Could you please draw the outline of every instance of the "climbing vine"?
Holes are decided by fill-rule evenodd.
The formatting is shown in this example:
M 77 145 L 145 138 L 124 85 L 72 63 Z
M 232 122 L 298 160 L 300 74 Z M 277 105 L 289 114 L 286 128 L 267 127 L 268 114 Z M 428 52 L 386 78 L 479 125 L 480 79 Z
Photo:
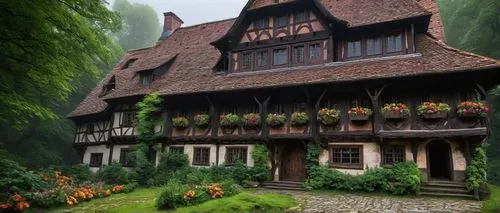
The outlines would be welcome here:
M 466 172 L 466 185 L 468 190 L 470 191 L 474 191 L 478 190 L 481 186 L 482 185 L 486 183 L 487 164 L 487 160 L 486 156 L 485 147 L 484 145 L 480 146 L 479 146 L 474 149 L 473 158 L 471 161 L 470 165 L 467 167 Z
M 319 145 L 314 143 L 309 143 L 307 146 L 307 152 L 306 157 L 308 173 L 310 176 L 311 171 L 316 167 L 319 166 L 319 157 L 321 149 Z

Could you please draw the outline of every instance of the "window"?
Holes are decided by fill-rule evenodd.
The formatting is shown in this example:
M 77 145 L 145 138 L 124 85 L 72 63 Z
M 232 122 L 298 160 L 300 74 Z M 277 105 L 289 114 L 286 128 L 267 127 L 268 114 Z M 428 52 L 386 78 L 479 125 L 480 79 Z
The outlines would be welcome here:
M 362 56 L 361 49 L 361 40 L 356 40 L 358 41 L 349 41 L 347 44 L 347 57 L 358 57 Z
M 330 166 L 338 168 L 357 169 L 363 169 L 363 161 L 362 157 L 363 153 L 363 147 L 359 145 L 355 145 L 351 146 L 331 146 L 330 149 Z
M 285 48 L 281 48 L 283 49 L 275 49 L 273 52 L 273 65 L 283 65 L 287 64 L 287 49 Z
M 320 58 L 321 56 L 321 49 L 320 44 L 312 44 L 310 45 L 309 46 L 309 56 L 310 60 L 316 60 Z
M 130 59 L 126 62 L 122 68 L 123 69 L 129 68 L 131 66 L 137 61 L 137 58 L 133 58 L 131 59 Z
M 91 123 L 87 124 L 86 125 L 86 132 L 85 130 L 86 134 L 92 134 L 94 131 L 94 125 Z
M 395 163 L 400 162 L 404 162 L 405 158 L 405 147 L 403 146 L 386 146 L 382 148 L 383 160 L 383 165 L 392 165 Z
M 182 153 L 180 154 L 184 153 L 184 147 L 170 147 L 169 150 L 169 152 L 174 153 Z
M 288 16 L 284 15 L 286 16 L 279 16 L 275 18 L 274 23 L 275 27 L 278 28 L 284 27 L 287 26 L 288 22 Z
M 377 37 L 373 38 L 368 38 L 366 41 L 366 53 L 368 56 L 373 55 L 377 55 L 382 54 L 382 43 L 380 37 Z
M 144 86 L 148 86 L 153 80 L 153 73 L 151 72 L 146 72 L 144 73 L 140 73 L 140 85 L 144 87 Z
M 398 33 L 396 34 L 392 34 L 387 36 L 386 39 L 386 49 L 388 53 L 394 52 L 398 52 L 403 50 L 402 43 L 402 33 Z
M 102 165 L 102 163 L 103 153 L 91 153 L 89 166 L 92 167 L 101 167 Z
M 239 161 L 244 164 L 248 163 L 247 162 L 247 147 L 227 147 L 226 150 L 226 164 L 229 165 L 233 165 L 237 162 Z
M 210 148 L 208 147 L 194 147 L 193 160 L 192 164 L 195 165 L 207 165 L 207 167 L 210 163 Z
M 303 63 L 304 61 L 304 46 L 297 46 L 293 47 L 292 57 L 292 61 L 294 64 Z
M 131 149 L 127 148 L 124 148 L 120 149 L 120 156 L 119 163 L 125 167 L 133 167 L 133 163 L 129 158 L 130 152 L 131 154 Z
M 121 126 L 124 127 L 130 127 L 132 126 L 135 119 L 135 112 L 123 112 L 122 115 Z
M 306 22 L 308 18 L 308 16 L 307 11 L 301 11 L 303 12 L 298 12 L 294 14 L 294 22 L 297 23 Z
M 268 18 L 263 18 L 256 20 L 254 23 L 255 28 L 258 29 L 262 29 L 267 28 L 269 27 L 269 23 Z
M 257 62 L 257 67 L 267 67 L 267 58 L 268 52 L 266 51 L 258 51 L 256 54 L 256 59 L 257 57 L 256 64 Z
M 252 67 L 251 68 L 253 61 L 252 53 L 243 53 L 242 55 L 242 59 L 241 68 L 244 69 L 251 69 Z

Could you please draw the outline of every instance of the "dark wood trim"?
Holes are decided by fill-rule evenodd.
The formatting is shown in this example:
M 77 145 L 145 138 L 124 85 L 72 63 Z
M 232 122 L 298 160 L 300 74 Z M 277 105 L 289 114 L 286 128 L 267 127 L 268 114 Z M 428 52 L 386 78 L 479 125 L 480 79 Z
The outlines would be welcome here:
M 480 127 L 482 128 L 464 129 L 453 129 L 431 130 L 405 130 L 383 131 L 379 131 L 378 135 L 383 138 L 444 138 L 462 136 L 481 136 L 485 137 L 488 135 L 486 127 Z

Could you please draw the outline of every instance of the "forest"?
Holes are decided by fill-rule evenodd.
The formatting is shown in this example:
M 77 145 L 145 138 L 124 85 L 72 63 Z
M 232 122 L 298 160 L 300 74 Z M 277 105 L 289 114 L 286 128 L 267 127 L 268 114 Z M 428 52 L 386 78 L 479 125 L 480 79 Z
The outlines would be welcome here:
M 153 8 L 147 5 L 130 3 L 126 0 L 117 0 L 109 7 L 100 1 L 34 1 L 23 0 L 19 1 L 0 1 L 0 49 L 0 139 L 0 157 L 12 159 L 31 169 L 42 168 L 51 165 L 71 165 L 80 162 L 72 146 L 75 128 L 71 121 L 65 116 L 78 105 L 90 90 L 95 87 L 127 50 L 151 46 L 157 42 L 161 32 L 161 25 Z M 471 1 L 467 0 L 438 0 L 446 36 L 446 43 L 453 47 L 500 60 L 500 1 L 494 0 Z M 500 185 L 500 87 L 491 91 L 493 103 L 492 114 L 493 133 L 488 139 L 489 180 Z M 16 6 L 24 1 L 24 7 Z

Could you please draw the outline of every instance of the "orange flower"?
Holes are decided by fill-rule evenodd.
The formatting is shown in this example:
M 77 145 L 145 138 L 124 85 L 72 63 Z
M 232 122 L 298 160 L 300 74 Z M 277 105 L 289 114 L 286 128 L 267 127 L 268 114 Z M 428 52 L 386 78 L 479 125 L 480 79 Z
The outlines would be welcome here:
M 0 204 L 0 209 L 6 209 L 11 207 L 11 205 L 9 204 Z
M 12 200 L 16 202 L 18 202 L 22 200 L 22 196 L 18 194 L 14 194 L 16 195 L 12 196 Z

